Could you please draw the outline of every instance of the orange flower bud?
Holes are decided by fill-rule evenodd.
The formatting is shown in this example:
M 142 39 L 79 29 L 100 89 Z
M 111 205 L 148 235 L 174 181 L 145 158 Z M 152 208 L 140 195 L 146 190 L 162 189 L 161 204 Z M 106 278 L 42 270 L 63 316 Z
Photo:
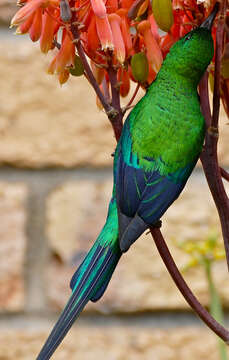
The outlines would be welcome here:
M 99 67 L 92 61 L 91 60 L 91 65 L 92 71 L 96 80 L 98 84 L 101 84 L 103 80 L 105 73 L 105 72 L 104 68 Z
M 128 95 L 130 88 L 130 80 L 128 71 L 124 70 L 123 68 L 119 68 L 117 75 L 117 79 L 120 84 L 120 94 L 122 97 L 126 97 Z
M 171 0 L 153 0 L 152 3 L 152 8 L 155 19 L 157 23 L 161 30 L 168 32 L 173 24 L 173 15 L 172 4 Z
M 63 33 L 62 45 L 57 55 L 56 62 L 56 71 L 58 74 L 62 72 L 65 68 L 67 66 L 75 65 L 74 64 L 75 52 L 75 48 L 71 38 L 70 37 L 67 31 L 64 28 Z
M 60 85 L 62 85 L 67 82 L 67 81 L 69 77 L 69 71 L 66 69 L 65 69 L 59 73 L 59 77 L 58 75 Z
M 96 16 L 100 18 L 104 18 L 106 15 L 107 14 L 105 5 L 103 0 L 90 0 L 93 11 Z
M 130 26 L 129 22 L 127 18 L 127 13 L 128 13 L 127 9 L 119 9 L 117 12 L 117 13 L 121 18 L 121 22 L 120 26 L 124 43 L 125 45 L 126 52 L 128 56 L 132 54 L 133 53 L 133 49 L 131 36 L 130 31 Z
M 55 73 L 56 67 L 56 57 L 58 56 L 55 56 L 51 62 L 47 70 L 47 72 L 49 75 L 53 75 Z
M 20 25 L 18 27 L 16 30 L 15 34 L 17 35 L 26 34 L 29 30 L 33 22 L 34 16 L 34 14 L 32 14 L 29 18 Z
M 103 106 L 101 102 L 98 97 L 97 95 L 96 97 L 96 105 L 99 110 L 103 110 Z M 99 87 L 102 93 L 104 94 L 104 91 L 103 84 L 100 84 Z
M 46 12 L 42 15 L 42 27 L 40 41 L 40 48 L 43 53 L 47 53 L 50 49 L 52 49 L 53 40 L 56 27 L 56 23 L 54 19 Z
M 121 6 L 121 8 L 128 9 L 132 6 L 133 2 L 133 0 L 120 0 Z
M 118 9 L 118 0 L 107 0 L 106 2 L 106 6 L 107 12 L 108 14 L 115 13 Z
M 91 19 L 90 23 L 88 27 L 87 34 L 87 48 L 89 53 L 95 53 L 100 47 L 100 43 L 98 35 L 97 36 L 96 21 L 95 17 L 94 15 Z
M 113 36 L 114 44 L 114 52 L 117 59 L 120 63 L 123 63 L 125 60 L 125 46 L 122 35 L 120 27 L 121 21 L 121 17 L 116 14 L 111 14 L 108 16 Z
M 32 0 L 28 2 L 15 14 L 15 15 L 11 21 L 11 27 L 22 24 L 25 21 L 40 7 L 44 8 L 50 6 L 58 6 L 59 3 L 58 0 Z
M 154 17 L 152 13 L 149 17 L 149 19 L 151 27 L 151 31 L 154 37 L 157 41 L 159 44 L 160 38 L 158 30 L 158 27 Z
M 96 25 L 97 33 L 101 44 L 102 50 L 104 50 L 108 49 L 113 50 L 114 48 L 114 44 L 113 37 L 110 24 L 109 23 L 107 15 L 103 18 L 97 17 L 95 14 Z
M 13 26 L 22 24 L 25 21 L 41 6 L 44 1 L 45 0 L 32 0 L 29 2 L 20 9 L 11 20 L 11 25 L 9 26 L 13 27 Z
M 43 10 L 44 9 L 40 8 L 35 12 L 32 24 L 29 31 L 30 37 L 33 42 L 38 41 L 41 35 L 42 23 L 42 14 Z
M 162 55 L 161 50 L 157 42 L 153 36 L 151 30 L 150 22 L 147 20 L 143 20 L 145 21 L 140 22 L 137 28 L 138 32 L 143 35 L 146 48 L 147 52 L 146 53 L 148 60 L 154 72 L 157 73 L 159 70 L 161 66 L 163 59 Z

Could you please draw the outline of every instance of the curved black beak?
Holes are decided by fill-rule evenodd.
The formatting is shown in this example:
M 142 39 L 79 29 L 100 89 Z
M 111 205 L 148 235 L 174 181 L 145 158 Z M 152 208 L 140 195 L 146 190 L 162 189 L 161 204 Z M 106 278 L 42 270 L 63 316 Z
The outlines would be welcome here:
M 208 29 L 210 31 L 212 27 L 214 20 L 219 10 L 220 5 L 217 1 L 211 13 L 210 14 L 200 26 L 201 27 Z

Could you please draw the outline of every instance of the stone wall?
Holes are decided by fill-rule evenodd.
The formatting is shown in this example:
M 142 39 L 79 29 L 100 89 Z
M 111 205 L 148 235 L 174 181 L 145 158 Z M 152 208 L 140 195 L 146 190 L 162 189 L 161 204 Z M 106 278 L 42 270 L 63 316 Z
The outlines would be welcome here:
M 70 293 L 69 284 L 72 274 L 90 247 L 104 222 L 112 184 L 112 154 L 115 144 L 110 126 L 103 113 L 98 111 L 95 105 L 95 96 L 84 79 L 77 79 L 60 88 L 55 78 L 44 73 L 49 60 L 39 53 L 38 45 L 31 44 L 24 38 L 14 38 L 12 34 L 2 29 L 0 36 L 0 222 L 0 359 L 31 359 L 35 357 Z M 203 327 L 192 313 L 170 278 L 149 235 L 143 235 L 121 260 L 105 296 L 97 303 L 88 305 L 78 322 L 78 326 L 73 328 L 53 359 L 60 359 L 130 359 L 178 360 L 183 359 L 218 359 L 216 339 L 209 330 Z M 184 192 L 164 217 L 163 232 L 173 255 L 180 269 L 189 259 L 175 244 L 186 239 L 203 240 L 213 233 L 219 234 L 219 223 L 216 211 L 200 167 L 192 175 Z M 203 304 L 208 305 L 207 285 L 202 269 L 197 268 L 185 273 L 185 279 Z M 229 284 L 226 264 L 222 261 L 215 265 L 214 274 L 221 297 L 227 309 L 229 305 Z M 220 162 L 226 168 L 229 164 L 227 119 L 222 111 L 221 122 L 223 131 L 220 142 Z

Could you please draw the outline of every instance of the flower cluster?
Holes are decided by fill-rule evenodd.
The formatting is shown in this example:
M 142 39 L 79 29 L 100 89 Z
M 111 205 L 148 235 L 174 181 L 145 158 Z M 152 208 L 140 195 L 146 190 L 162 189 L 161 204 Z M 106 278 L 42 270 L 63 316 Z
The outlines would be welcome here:
M 82 70 L 82 65 L 77 57 L 77 65 L 74 61 L 76 55 L 75 42 L 80 40 L 84 52 L 91 61 L 91 67 L 97 82 L 104 93 L 109 86 L 109 78 L 106 70 L 110 66 L 116 69 L 121 96 L 126 96 L 130 88 L 130 81 L 139 82 L 144 88 L 153 81 L 162 63 L 172 44 L 194 27 L 199 25 L 212 9 L 216 0 L 199 1 L 192 0 L 152 0 L 122 0 L 17 0 L 21 7 L 12 20 L 11 25 L 17 27 L 16 34 L 23 34 L 28 33 L 32 41 L 40 41 L 41 52 L 53 51 L 54 57 L 47 71 L 52 74 L 56 73 L 59 77 L 60 84 L 66 82 L 70 74 L 76 74 L 80 75 L 85 72 L 73 68 L 79 65 Z M 76 40 L 72 32 L 72 26 L 77 27 L 80 38 Z
M 189 255 L 189 259 L 185 266 L 184 266 L 182 270 L 185 271 L 189 269 L 197 266 L 202 265 L 206 262 L 213 262 L 220 261 L 225 259 L 225 252 L 223 244 L 220 239 L 219 235 L 212 231 L 211 231 L 205 239 L 196 241 L 192 240 L 188 240 L 180 243 L 181 244 L 175 244 L 182 250 Z

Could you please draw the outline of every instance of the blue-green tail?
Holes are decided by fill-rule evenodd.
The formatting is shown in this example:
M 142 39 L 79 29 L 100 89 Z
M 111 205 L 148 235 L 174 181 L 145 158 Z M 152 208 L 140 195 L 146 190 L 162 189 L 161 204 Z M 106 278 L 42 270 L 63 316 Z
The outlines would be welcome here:
M 78 316 L 85 306 L 90 300 L 95 302 L 102 296 L 110 280 L 114 270 L 121 256 L 118 239 L 118 219 L 116 201 L 112 199 L 110 203 L 107 220 L 99 236 L 82 263 L 73 276 L 70 285 L 72 290 L 72 294 L 69 300 L 37 358 L 37 360 L 48 360 L 52 355 Z

